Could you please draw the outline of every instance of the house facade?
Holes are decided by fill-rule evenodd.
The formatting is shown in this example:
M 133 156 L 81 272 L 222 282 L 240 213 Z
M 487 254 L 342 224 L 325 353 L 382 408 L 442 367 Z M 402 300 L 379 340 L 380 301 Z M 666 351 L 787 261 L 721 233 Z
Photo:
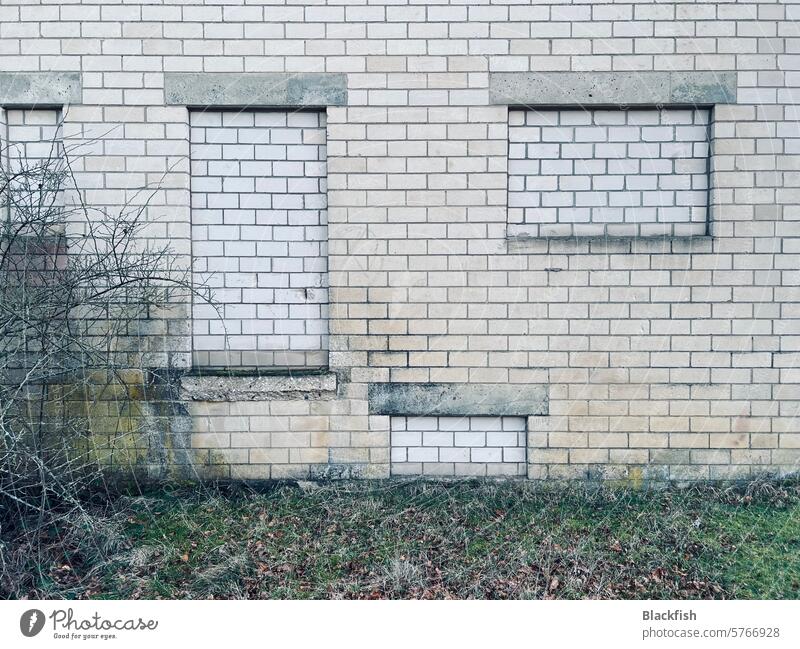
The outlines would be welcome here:
M 150 389 L 151 399 L 136 412 L 135 434 L 117 435 L 119 415 L 109 407 L 88 418 L 98 446 L 126 446 L 107 461 L 151 474 L 246 479 L 415 476 L 513 476 L 534 479 L 605 479 L 632 483 L 747 478 L 763 472 L 784 475 L 797 471 L 800 453 L 800 5 L 790 2 L 630 2 L 331 0 L 327 2 L 183 0 L 112 3 L 3 1 L 0 7 L 0 133 L 7 144 L 34 147 L 58 129 L 86 202 L 113 210 L 147 192 L 148 239 L 169 245 L 198 288 L 194 296 L 155 313 L 137 334 L 130 375 Z

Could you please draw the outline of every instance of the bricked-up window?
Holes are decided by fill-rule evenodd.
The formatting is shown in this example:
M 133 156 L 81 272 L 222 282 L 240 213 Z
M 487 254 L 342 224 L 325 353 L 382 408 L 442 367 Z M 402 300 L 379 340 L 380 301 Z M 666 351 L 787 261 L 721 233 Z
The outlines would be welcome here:
M 519 236 L 691 236 L 707 234 L 709 195 L 709 109 L 675 108 L 633 109 L 543 109 L 511 110 L 509 118 L 509 234 Z
M 5 109 L 5 118 L 7 134 L 4 144 L 5 154 L 9 159 L 9 169 L 12 170 L 24 160 L 31 162 L 40 161 L 53 157 L 58 157 L 62 154 L 60 141 L 61 141 L 60 113 L 59 109 Z
M 524 417 L 508 416 L 420 416 L 416 417 L 394 416 L 390 418 L 391 440 L 391 470 L 393 475 L 468 476 L 521 476 L 526 474 L 526 421 Z
M 280 367 L 317 367 L 327 365 L 328 334 L 327 243 L 325 113 L 289 111 L 203 111 L 190 112 L 193 279 L 210 291 L 216 308 L 195 296 L 193 306 L 193 365 L 198 368 L 258 369 Z
M 4 110 L 5 133 L 0 132 L 0 162 L 12 176 L 26 170 L 26 173 L 16 176 L 10 187 L 12 199 L 7 205 L 7 213 L 4 217 L 13 216 L 13 203 L 18 202 L 29 211 L 35 205 L 39 205 L 43 208 L 63 207 L 63 188 L 57 180 L 62 177 L 58 174 L 63 171 L 63 151 L 61 127 L 61 111 L 56 109 L 20 108 Z M 51 181 L 51 186 L 41 186 L 44 178 Z M 50 170 L 50 174 L 43 174 L 42 167 Z

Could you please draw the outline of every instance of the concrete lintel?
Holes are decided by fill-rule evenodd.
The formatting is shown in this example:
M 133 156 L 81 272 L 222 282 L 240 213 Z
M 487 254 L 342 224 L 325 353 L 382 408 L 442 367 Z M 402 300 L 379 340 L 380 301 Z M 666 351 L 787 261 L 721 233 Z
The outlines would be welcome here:
M 347 78 L 345 74 L 331 73 L 165 73 L 165 96 L 167 105 L 183 105 L 199 107 L 309 107 L 342 106 L 347 104 Z
M 336 374 L 331 373 L 311 374 L 261 376 L 184 376 L 181 380 L 181 396 L 192 401 L 251 401 L 300 398 L 301 399 L 331 397 L 335 395 L 337 384 Z
M 82 100 L 82 81 L 80 72 L 0 72 L 0 106 L 61 106 L 71 104 L 80 104 Z
M 540 72 L 490 73 L 490 103 L 497 104 L 532 106 L 636 106 L 671 105 L 710 105 L 736 102 L 737 76 L 735 72 L 654 72 Z
M 672 104 L 731 104 L 736 102 L 737 94 L 737 74 L 733 72 L 671 72 L 671 82 L 670 99 Z
M 476 384 L 450 383 L 374 383 L 369 385 L 369 414 L 420 416 L 459 416 L 478 415 L 499 416 L 504 415 L 523 416 L 548 414 L 547 387 L 542 385 Z

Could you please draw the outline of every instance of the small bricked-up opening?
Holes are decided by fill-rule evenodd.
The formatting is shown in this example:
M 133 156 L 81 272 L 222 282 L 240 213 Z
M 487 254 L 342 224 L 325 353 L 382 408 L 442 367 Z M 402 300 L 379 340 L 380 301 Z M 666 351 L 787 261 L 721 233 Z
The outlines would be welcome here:
M 264 370 L 279 368 L 319 368 L 327 366 L 328 320 L 326 142 L 326 117 L 324 111 L 246 110 L 236 111 L 204 110 L 190 112 L 191 140 L 191 202 L 193 274 L 194 285 L 211 298 L 212 304 L 196 295 L 193 302 L 193 365 L 195 369 Z
M 695 236 L 708 234 L 709 210 L 709 136 L 710 110 L 706 108 L 653 108 L 621 109 L 541 109 L 511 110 L 509 114 L 509 235 L 516 236 Z
M 422 416 L 416 417 L 394 416 L 390 418 L 391 442 L 391 475 L 456 476 L 525 476 L 527 471 L 526 456 L 526 418 L 515 416 Z

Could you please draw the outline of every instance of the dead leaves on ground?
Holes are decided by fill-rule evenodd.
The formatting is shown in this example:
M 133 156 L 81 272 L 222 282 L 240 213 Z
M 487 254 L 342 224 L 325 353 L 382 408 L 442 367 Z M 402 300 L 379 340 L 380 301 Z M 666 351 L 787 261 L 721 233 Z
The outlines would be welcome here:
M 230 497 L 217 495 L 211 501 L 184 499 L 154 512 L 132 511 L 122 513 L 134 549 L 149 549 L 148 560 L 133 564 L 121 555 L 111 561 L 105 579 L 98 579 L 95 566 L 83 566 L 79 549 L 65 549 L 46 573 L 57 588 L 74 590 L 78 597 L 96 597 L 115 592 L 127 597 L 350 598 L 354 599 L 569 598 L 724 598 L 731 592 L 697 560 L 704 555 L 733 553 L 748 539 L 720 534 L 712 547 L 702 536 L 704 525 L 695 525 L 702 503 L 691 503 L 684 511 L 670 496 L 626 500 L 618 495 L 588 505 L 577 498 L 574 503 L 554 498 L 529 501 L 514 499 L 513 485 L 487 492 L 486 487 L 423 486 L 396 487 L 376 496 L 322 488 L 309 492 Z M 751 507 L 750 496 L 740 499 L 742 507 Z

